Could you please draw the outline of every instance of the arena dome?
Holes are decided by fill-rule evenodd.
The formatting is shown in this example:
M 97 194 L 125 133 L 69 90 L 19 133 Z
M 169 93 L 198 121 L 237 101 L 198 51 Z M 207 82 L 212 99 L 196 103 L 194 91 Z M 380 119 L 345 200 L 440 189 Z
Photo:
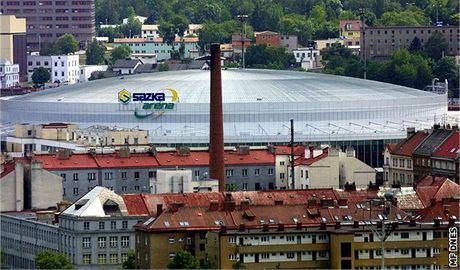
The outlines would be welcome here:
M 439 95 L 396 85 L 354 78 L 304 72 L 269 70 L 222 70 L 225 144 L 252 144 L 285 143 L 290 141 L 290 119 L 295 119 L 295 142 L 326 142 L 356 140 L 376 140 L 399 139 L 405 137 L 406 127 L 430 128 L 434 122 L 439 122 L 447 110 L 447 95 Z M 44 123 L 57 122 L 76 123 L 83 127 L 97 124 L 131 128 L 136 127 L 149 130 L 151 143 L 163 145 L 204 145 L 208 142 L 209 124 L 210 72 L 205 70 L 186 70 L 127 76 L 98 80 L 87 83 L 71 85 L 1 100 L 2 123 Z M 155 103 L 169 103 L 161 105 Z

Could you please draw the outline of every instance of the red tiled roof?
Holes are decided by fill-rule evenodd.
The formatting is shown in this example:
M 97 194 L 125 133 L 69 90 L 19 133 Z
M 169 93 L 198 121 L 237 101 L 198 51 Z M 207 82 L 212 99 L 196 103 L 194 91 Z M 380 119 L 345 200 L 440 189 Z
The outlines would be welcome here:
M 78 169 L 97 168 L 98 166 L 95 160 L 88 154 L 74 154 L 69 157 L 69 159 L 59 159 L 54 155 L 48 154 L 46 155 L 35 155 L 33 158 L 34 161 L 41 161 L 43 164 L 43 168 L 47 170 L 52 170 L 61 169 L 65 170 Z
M 2 164 L 3 166 L 3 170 L 0 174 L 1 179 L 2 178 L 6 176 L 15 170 L 15 164 L 16 164 L 14 160 L 10 160 L 12 161 L 8 161 Z
M 208 151 L 191 151 L 189 155 L 185 156 L 181 156 L 175 152 L 161 152 L 157 153 L 156 157 L 160 166 L 204 166 L 208 166 L 209 162 L 209 155 Z M 275 164 L 275 157 L 270 151 L 266 150 L 250 150 L 249 154 L 245 155 L 241 155 L 236 152 L 232 151 L 225 151 L 224 156 L 226 166 L 227 165 L 270 164 Z
M 163 38 L 159 37 L 158 37 L 151 40 L 150 40 L 143 38 L 116 38 L 114 39 L 114 43 L 142 43 L 146 42 L 163 43 Z M 199 42 L 199 38 L 195 37 L 186 37 L 182 38 L 176 37 L 174 42 L 178 43 L 182 42 L 189 43 L 194 43 Z
M 450 220 L 448 219 L 455 216 L 458 221 L 460 210 L 460 203 L 458 197 L 457 199 L 453 199 L 442 202 L 439 202 L 424 209 L 419 213 L 420 217 L 420 221 L 427 222 L 433 222 L 434 219 L 440 219 L 445 222 Z
M 145 42 L 145 38 L 114 38 L 114 43 L 141 43 Z
M 95 160 L 98 166 L 104 168 L 111 168 L 134 167 L 158 167 L 159 165 L 157 161 L 154 157 L 149 154 L 145 153 L 139 154 L 135 154 L 131 153 L 129 158 L 122 158 L 118 156 L 115 152 L 114 154 L 104 155 L 96 155 Z
M 422 202 L 425 207 L 427 207 L 431 204 L 431 200 L 434 199 L 437 201 L 441 201 L 444 199 L 454 197 L 460 197 L 460 186 L 454 182 L 448 179 L 443 181 L 442 180 L 436 181 L 431 184 L 425 183 L 427 178 L 421 180 L 425 182 L 420 185 L 417 184 L 416 192 L 418 196 Z
M 323 149 L 323 153 L 315 157 L 311 158 L 309 158 L 301 157 L 294 160 L 294 165 L 296 166 L 301 165 L 305 165 L 307 166 L 312 164 L 328 156 L 328 149 L 326 148 L 327 149 Z
M 391 153 L 395 151 L 397 144 L 386 144 L 386 147 L 389 151 Z
M 138 216 L 145 215 L 155 215 L 155 212 L 151 212 L 150 210 L 145 203 L 144 194 L 124 194 L 122 195 L 121 195 L 124 201 L 128 211 L 129 216 L 130 215 L 134 215 Z
M 361 21 L 359 20 L 340 20 L 339 25 L 340 29 L 342 29 L 344 31 L 360 31 L 361 27 Z M 352 24 L 352 29 L 348 30 L 349 29 L 345 29 L 346 24 Z M 367 27 L 367 25 L 364 26 Z
M 290 146 L 286 146 L 282 145 L 284 146 L 275 146 L 275 154 L 278 155 L 290 155 L 291 153 L 291 148 Z M 294 148 L 294 155 L 296 156 L 300 156 L 304 155 L 306 147 L 304 146 L 306 145 L 295 145 Z
M 457 154 L 460 150 L 460 132 L 456 131 L 451 134 L 441 145 L 433 154 L 433 156 L 437 157 L 453 159 L 457 158 Z
M 418 131 L 413 135 L 397 144 L 394 148 L 392 152 L 390 149 L 390 153 L 394 155 L 405 156 L 412 156 L 412 152 L 418 147 L 429 134 L 421 131 Z
M 439 187 L 446 181 L 450 179 L 444 176 L 438 176 L 428 175 L 421 179 L 417 182 L 417 187 L 428 186 L 434 186 Z

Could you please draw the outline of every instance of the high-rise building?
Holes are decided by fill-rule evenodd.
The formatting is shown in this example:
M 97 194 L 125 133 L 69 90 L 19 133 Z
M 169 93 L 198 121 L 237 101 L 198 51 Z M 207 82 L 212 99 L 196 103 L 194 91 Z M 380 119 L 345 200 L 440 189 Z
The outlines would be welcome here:
M 4 14 L 12 14 L 19 18 L 25 18 L 27 21 L 27 50 L 39 50 L 41 42 L 48 41 L 53 41 L 62 35 L 69 33 L 75 36 L 76 40 L 83 46 L 95 36 L 95 23 L 94 0 L 62 1 L 48 1 L 6 0 L 0 1 L 0 12 Z
M 17 18 L 13 15 L 0 15 L 0 59 L 6 59 L 10 62 L 14 64 L 19 64 L 19 69 L 20 74 L 26 74 L 27 68 L 26 64 L 27 60 L 26 49 L 26 20 L 24 19 Z M 1 3 L 0 7 L 4 6 L 4 2 L 0 2 Z M 0 9 L 0 14 L 2 14 L 1 11 L 4 8 Z

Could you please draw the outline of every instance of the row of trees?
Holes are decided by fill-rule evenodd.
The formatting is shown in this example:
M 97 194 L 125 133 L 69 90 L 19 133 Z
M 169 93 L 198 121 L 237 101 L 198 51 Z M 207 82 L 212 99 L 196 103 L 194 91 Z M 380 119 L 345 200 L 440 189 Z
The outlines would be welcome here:
M 447 79 L 451 88 L 457 88 L 459 84 L 459 67 L 456 63 L 454 57 L 443 57 L 443 51 L 447 51 L 447 43 L 440 33 L 434 33 L 423 46 L 418 38 L 414 38 L 409 48 L 400 49 L 395 51 L 389 60 L 385 61 L 373 61 L 371 60 L 367 62 L 367 78 L 373 80 L 382 81 L 415 88 L 422 89 L 427 85 L 431 84 L 431 79 L 435 77 L 443 81 Z M 322 52 L 323 58 L 325 62 L 325 72 L 337 75 L 359 77 L 363 77 L 363 64 L 358 56 L 353 54 L 351 50 L 339 44 L 334 44 Z
M 40 55 L 44 56 L 68 54 L 76 52 L 79 48 L 79 45 L 75 38 L 72 34 L 64 34 L 57 39 L 53 42 L 43 41 L 40 45 Z
M 179 30 L 190 23 L 196 23 L 205 24 L 200 37 L 204 43 L 224 41 L 228 41 L 232 34 L 239 34 L 241 30 L 240 22 L 237 21 L 237 14 L 248 14 L 247 27 L 247 33 L 250 38 L 253 31 L 262 31 L 267 30 L 276 31 L 286 34 L 298 35 L 302 45 L 309 39 L 315 39 L 337 37 L 339 33 L 338 24 L 339 19 L 359 19 L 359 8 L 365 8 L 364 18 L 367 24 L 372 25 L 394 26 L 399 25 L 413 26 L 433 24 L 438 20 L 448 24 L 459 25 L 459 2 L 455 0 L 420 0 L 414 1 L 396 0 L 280 0 L 118 0 L 96 0 L 96 23 L 101 24 L 119 24 L 123 18 L 130 18 L 136 14 L 146 16 L 146 23 L 163 25 L 160 31 L 167 41 L 175 31 L 179 34 L 184 32 Z M 112 38 L 118 35 L 128 36 L 127 30 L 107 29 L 101 30 L 105 35 Z M 138 28 L 125 27 L 131 29 L 131 36 L 138 34 Z

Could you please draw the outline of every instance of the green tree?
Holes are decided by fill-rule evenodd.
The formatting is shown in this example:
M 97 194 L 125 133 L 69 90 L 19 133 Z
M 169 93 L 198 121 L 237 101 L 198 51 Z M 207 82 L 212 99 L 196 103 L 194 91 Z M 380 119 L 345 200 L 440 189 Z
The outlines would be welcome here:
M 55 42 L 56 49 L 58 50 L 59 54 L 65 54 L 65 55 L 76 52 L 78 49 L 78 43 L 75 38 L 72 34 L 64 34 L 64 35 L 58 38 Z
M 424 14 L 423 11 L 417 8 L 411 10 L 407 10 L 399 12 L 394 11 L 390 12 L 385 12 L 380 19 L 377 20 L 376 24 L 383 26 L 418 26 L 427 25 L 430 21 L 429 17 Z
M 129 58 L 129 57 L 132 52 L 131 48 L 129 46 L 125 45 L 122 45 L 117 47 L 112 50 L 111 55 L 112 62 L 113 64 L 116 60 Z
M 417 52 L 421 52 L 423 48 L 420 39 L 418 37 L 414 37 L 414 38 L 411 42 L 411 43 L 408 48 L 409 52 L 413 53 Z
M 35 69 L 32 75 L 32 80 L 35 85 L 40 87 L 42 86 L 51 79 L 51 76 L 49 72 L 46 68 L 42 67 L 38 67 L 40 68 Z
M 170 262 L 167 267 L 170 269 L 198 269 L 199 267 L 199 260 L 192 255 L 189 251 L 179 250 L 176 254 L 176 255 Z
M 448 44 L 443 35 L 439 32 L 434 32 L 428 39 L 425 43 L 423 47 L 424 47 L 424 51 L 428 57 L 432 58 L 432 59 L 436 60 L 440 59 L 443 55 L 443 54 L 448 52 Z
M 307 20 L 304 16 L 296 14 L 289 14 L 284 16 L 281 20 L 281 24 L 282 34 L 296 35 L 298 38 L 300 44 L 306 44 L 308 40 L 312 39 L 313 34 L 315 29 L 312 20 Z
M 136 268 L 135 261 L 135 254 L 133 250 L 129 250 L 127 255 L 127 259 L 123 262 L 122 263 L 122 268 L 125 269 L 134 269 Z
M 119 27 L 119 31 L 123 34 L 124 37 L 129 37 L 140 36 L 141 34 L 142 23 L 136 18 L 133 16 L 132 16 L 128 18 L 128 22 L 127 23 L 122 25 Z
M 95 39 L 93 39 L 93 40 L 88 47 L 86 51 L 86 64 L 89 65 L 94 65 L 103 64 L 105 60 L 104 55 L 104 47 Z
M 255 30 L 260 31 L 265 31 L 267 30 L 276 32 L 280 30 L 280 25 L 281 19 L 283 15 L 283 7 L 275 1 L 271 0 L 255 0 L 255 9 L 254 13 L 250 17 L 251 23 Z
M 55 252 L 47 250 L 41 252 L 37 255 L 35 259 L 38 269 L 75 269 L 74 265 L 72 264 L 71 263 L 67 256 L 66 256 L 62 253 Z
M 246 64 L 248 67 L 257 68 L 280 69 L 286 69 L 296 62 L 292 53 L 288 53 L 284 47 L 275 47 L 264 45 L 254 45 L 249 47 L 246 52 Z
M 449 88 L 454 89 L 460 88 L 459 87 L 459 68 L 460 68 L 457 64 L 454 57 L 443 57 L 437 61 L 434 67 L 434 76 L 443 81 L 447 79 L 449 83 Z
M 169 71 L 169 65 L 165 63 L 161 63 L 159 66 L 159 72 L 168 71 Z
M 176 35 L 176 31 L 175 26 L 171 23 L 164 20 L 162 20 L 161 22 L 160 20 L 159 31 L 160 35 L 163 39 L 163 41 L 169 45 L 171 45 L 174 43 Z
M 41 42 L 40 47 L 40 55 L 42 56 L 46 56 L 55 55 L 59 54 L 59 52 L 54 43 L 45 40 L 44 42 Z

